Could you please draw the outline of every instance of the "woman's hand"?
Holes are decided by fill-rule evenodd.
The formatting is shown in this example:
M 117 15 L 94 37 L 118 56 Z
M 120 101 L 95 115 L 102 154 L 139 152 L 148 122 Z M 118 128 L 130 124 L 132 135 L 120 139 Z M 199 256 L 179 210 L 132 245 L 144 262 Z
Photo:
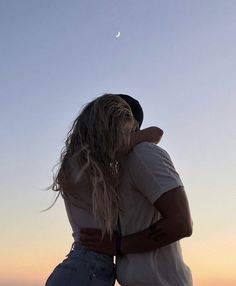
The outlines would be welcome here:
M 130 149 L 131 149 L 136 145 L 140 143 L 145 141 L 150 142 L 157 144 L 159 143 L 161 139 L 164 132 L 163 131 L 163 130 L 158 127 L 154 126 L 140 130 L 136 131 L 137 132 L 132 133 L 130 143 Z
M 100 229 L 85 228 L 81 228 L 79 232 L 80 234 L 80 241 L 82 245 L 83 246 L 89 250 L 101 253 L 110 255 L 114 255 L 115 253 L 115 244 L 116 236 L 114 233 L 111 238 L 108 234 L 105 234 L 102 238 L 102 233 Z

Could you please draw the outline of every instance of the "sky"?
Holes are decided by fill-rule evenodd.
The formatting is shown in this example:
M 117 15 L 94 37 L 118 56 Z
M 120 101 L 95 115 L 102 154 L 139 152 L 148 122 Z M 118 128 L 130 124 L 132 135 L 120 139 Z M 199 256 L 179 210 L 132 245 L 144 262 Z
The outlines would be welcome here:
M 1 134 L 0 149 L 0 188 L 1 192 L 0 209 L 0 286 L 42 286 L 52 270 L 68 253 L 72 242 L 71 231 L 61 198 L 49 211 L 41 212 L 54 201 L 55 193 L 45 190 L 52 182 L 53 167 L 57 164 L 67 131 L 83 105 L 106 92 L 129 94 L 139 100 L 144 110 L 144 127 L 156 125 L 165 131 L 160 146 L 168 151 L 184 183 L 191 209 L 194 225 L 193 235 L 181 242 L 185 261 L 192 271 L 195 286 L 236 286 L 236 216 L 235 212 L 236 194 L 235 176 L 236 164 L 236 131 L 235 126 L 236 94 L 236 0 L 178 0 L 149 0 L 145 1 L 137 0 L 0 0 L 0 130 Z M 119 31 L 121 37 L 115 38 Z

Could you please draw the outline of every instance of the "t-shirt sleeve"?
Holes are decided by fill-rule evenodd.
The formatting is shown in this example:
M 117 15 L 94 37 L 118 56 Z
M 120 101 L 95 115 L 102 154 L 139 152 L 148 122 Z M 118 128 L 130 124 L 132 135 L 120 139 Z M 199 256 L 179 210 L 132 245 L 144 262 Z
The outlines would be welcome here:
M 180 186 L 184 186 L 176 170 L 168 153 L 163 149 L 153 143 L 143 142 L 134 147 L 132 151 L 129 156 L 129 172 L 133 183 L 136 189 L 142 193 L 152 204 L 163 194 L 168 191 L 174 188 Z

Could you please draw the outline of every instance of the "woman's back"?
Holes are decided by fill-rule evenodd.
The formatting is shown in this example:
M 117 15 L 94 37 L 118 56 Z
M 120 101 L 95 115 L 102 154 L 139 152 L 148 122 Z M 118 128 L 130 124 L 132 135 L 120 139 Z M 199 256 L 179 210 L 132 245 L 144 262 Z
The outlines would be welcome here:
M 76 183 L 66 184 L 66 191 L 65 189 L 66 196 L 64 196 L 64 201 L 67 214 L 72 230 L 72 235 L 75 242 L 79 241 L 79 232 L 80 228 L 101 228 L 101 226 L 94 216 L 92 210 L 92 186 L 90 182 L 86 178 L 82 178 Z

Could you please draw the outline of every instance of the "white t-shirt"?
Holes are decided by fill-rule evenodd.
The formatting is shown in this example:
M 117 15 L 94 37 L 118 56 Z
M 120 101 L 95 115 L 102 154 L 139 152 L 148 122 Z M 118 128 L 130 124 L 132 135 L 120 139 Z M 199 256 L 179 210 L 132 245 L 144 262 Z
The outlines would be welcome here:
M 152 204 L 164 193 L 176 187 L 183 185 L 179 176 L 174 167 L 170 157 L 166 151 L 152 143 L 143 142 L 134 147 L 132 152 L 129 155 L 124 167 L 119 190 L 121 195 L 121 201 L 120 205 L 121 209 L 120 216 L 121 230 L 123 236 L 143 230 L 161 218 L 161 215 Z M 182 256 L 179 241 L 153 251 L 144 253 L 127 254 L 118 259 L 117 268 L 117 280 L 123 286 L 192 286 L 192 280 L 191 273 L 188 267 L 184 264 Z

